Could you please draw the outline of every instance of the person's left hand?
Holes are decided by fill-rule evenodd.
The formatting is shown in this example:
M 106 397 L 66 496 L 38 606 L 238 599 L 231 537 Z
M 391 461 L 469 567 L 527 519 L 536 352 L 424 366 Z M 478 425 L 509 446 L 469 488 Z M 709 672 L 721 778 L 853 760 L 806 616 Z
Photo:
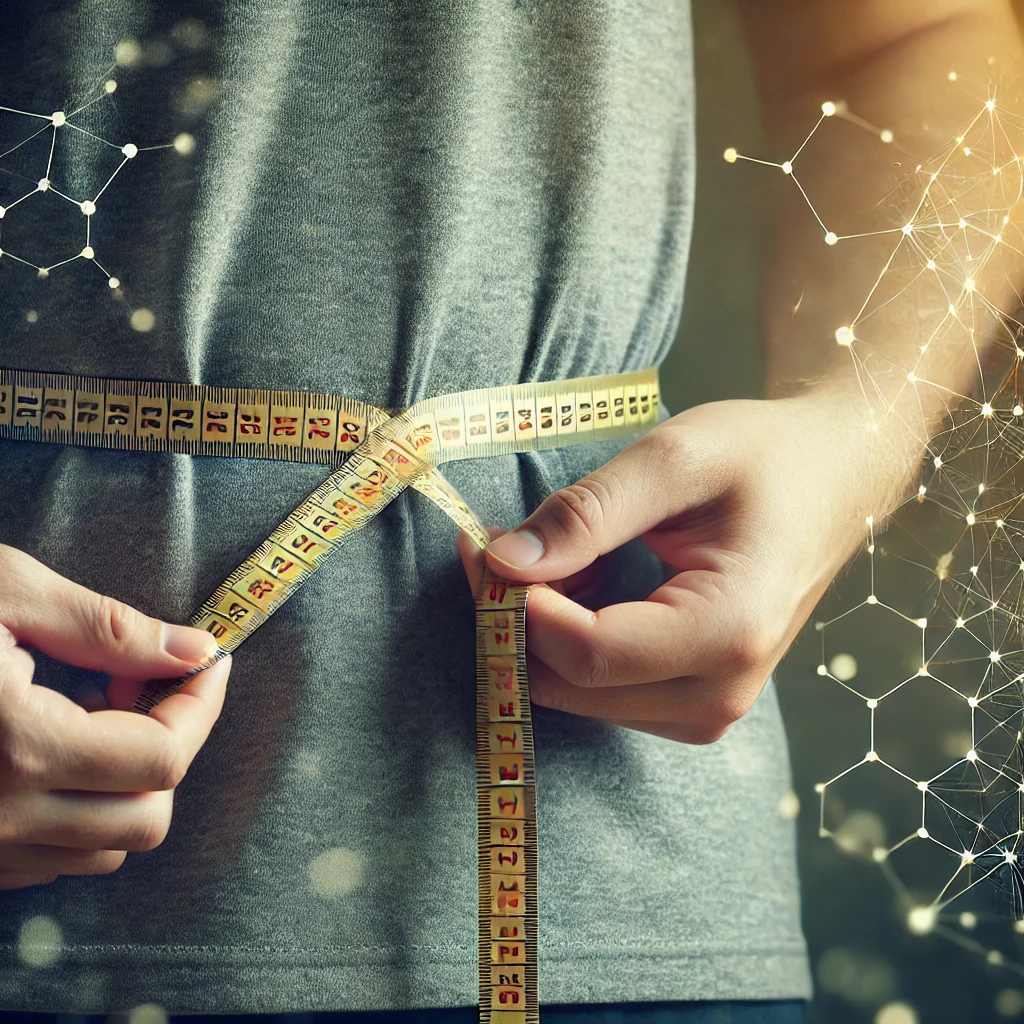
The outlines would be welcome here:
M 529 689 L 534 703 L 690 743 L 717 741 L 749 709 L 831 581 L 866 537 L 865 515 L 888 512 L 872 502 L 894 504 L 914 459 L 903 457 L 887 468 L 870 464 L 867 437 L 854 404 L 810 393 L 794 399 L 716 402 L 692 408 L 655 427 L 589 476 L 551 495 L 512 533 L 493 532 L 485 557 L 493 574 L 517 583 L 552 583 L 530 591 L 527 619 Z M 592 611 L 583 604 L 601 570 L 600 557 L 638 536 L 661 561 L 679 572 L 644 600 L 613 604 Z M 472 587 L 479 583 L 484 554 L 462 533 L 457 546 Z

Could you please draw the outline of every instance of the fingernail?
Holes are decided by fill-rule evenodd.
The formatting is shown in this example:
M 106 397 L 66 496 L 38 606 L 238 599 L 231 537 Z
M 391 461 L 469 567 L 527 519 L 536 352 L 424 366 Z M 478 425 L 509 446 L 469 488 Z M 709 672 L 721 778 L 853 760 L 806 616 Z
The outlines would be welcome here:
M 218 647 L 216 641 L 210 633 L 191 627 L 164 623 L 162 647 L 167 654 L 193 665 L 199 665 L 213 655 Z
M 527 529 L 521 529 L 506 534 L 489 544 L 488 550 L 507 564 L 517 568 L 526 568 L 536 563 L 545 553 L 543 543 L 539 536 Z

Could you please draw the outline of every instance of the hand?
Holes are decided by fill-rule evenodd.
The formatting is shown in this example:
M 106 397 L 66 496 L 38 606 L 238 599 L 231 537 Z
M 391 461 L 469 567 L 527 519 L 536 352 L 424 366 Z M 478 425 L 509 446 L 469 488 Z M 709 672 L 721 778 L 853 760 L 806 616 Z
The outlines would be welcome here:
M 485 551 L 491 572 L 516 583 L 552 583 L 531 591 L 527 614 L 528 674 L 533 702 L 688 743 L 716 741 L 747 712 L 833 578 L 863 540 L 873 497 L 865 491 L 869 455 L 860 426 L 845 423 L 833 402 L 805 396 L 786 400 L 717 402 L 693 408 L 657 426 L 586 478 L 549 496 L 515 532 L 497 536 Z M 638 536 L 675 574 L 645 600 L 608 605 L 592 611 L 573 598 L 592 591 L 600 557 Z M 457 543 L 471 586 L 479 582 L 483 554 L 462 534 Z
M 177 678 L 202 663 L 215 647 L 211 636 L 201 630 L 163 623 L 113 599 L 99 595 L 58 575 L 25 553 L 0 545 L 0 889 L 14 889 L 53 881 L 61 874 L 97 874 L 113 872 L 125 861 L 127 851 L 151 851 L 165 839 L 171 820 L 173 793 L 222 710 L 230 658 L 198 674 L 187 685 L 145 715 L 128 710 L 147 678 Z M 107 708 L 90 712 L 52 689 L 32 684 L 34 665 L 28 646 L 72 665 L 114 675 L 106 693 Z

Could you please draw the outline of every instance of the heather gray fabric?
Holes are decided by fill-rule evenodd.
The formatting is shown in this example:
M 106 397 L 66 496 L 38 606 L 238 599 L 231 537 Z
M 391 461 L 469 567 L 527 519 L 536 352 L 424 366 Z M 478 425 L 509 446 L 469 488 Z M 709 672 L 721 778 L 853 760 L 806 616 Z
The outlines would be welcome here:
M 156 144 L 190 128 L 200 143 L 194 156 L 141 152 L 104 195 L 92 229 L 98 258 L 157 319 L 151 333 L 135 333 L 96 269 L 79 262 L 43 280 L 0 257 L 0 365 L 214 384 L 331 390 L 398 408 L 448 390 L 640 368 L 661 361 L 674 339 L 682 296 L 694 190 L 692 55 L 686 0 L 379 0 L 234 0 L 190 6 L 85 0 L 79 4 L 36 3 L 5 15 L 2 103 L 48 114 L 102 79 L 118 38 L 148 40 L 140 66 L 118 72 L 119 90 L 79 119 L 104 138 Z M 52 885 L 0 893 L 0 1009 L 107 1013 L 154 1001 L 173 1013 L 235 1013 L 468 1006 L 476 1002 L 473 609 L 447 520 L 416 493 L 406 493 L 356 538 L 236 654 L 223 714 L 178 791 L 169 838 L 108 876 L 62 877 Z M 540 811 L 541 1002 L 806 997 L 810 988 L 800 928 L 792 826 L 776 810 L 790 784 L 785 739 L 772 686 L 722 742 L 697 748 L 539 708 L 535 712 Z M 25 549 L 71 578 L 172 621 L 186 616 L 319 480 L 325 471 L 311 466 L 123 453 L 0 442 L 0 541 Z M 623 446 L 608 444 L 454 465 L 447 475 L 486 520 L 512 527 L 549 492 L 586 474 Z M 111 151 L 65 130 L 56 151 L 53 182 L 76 198 L 109 173 Z M 39 245 L 82 226 L 32 199 L 3 220 L 0 245 Z M 622 593 L 648 593 L 660 568 L 631 547 L 623 553 Z M 38 681 L 69 694 L 104 681 L 40 658 Z M 211 41 L 203 48 L 195 27 L 168 32 L 188 12 L 202 16 Z M 0 177 L 0 203 L 9 203 L 25 182 Z M 214 80 L 217 102 L 197 116 Z

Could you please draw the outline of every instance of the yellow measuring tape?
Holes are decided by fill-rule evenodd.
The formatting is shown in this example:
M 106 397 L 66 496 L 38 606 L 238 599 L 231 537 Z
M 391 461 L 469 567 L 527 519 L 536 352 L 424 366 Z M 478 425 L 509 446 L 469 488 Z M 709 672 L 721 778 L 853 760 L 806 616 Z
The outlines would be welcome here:
M 425 400 L 398 414 L 335 395 L 122 380 L 0 369 L 0 439 L 229 457 L 265 458 L 322 463 L 336 468 L 207 599 L 189 621 L 216 637 L 218 653 L 187 677 L 146 682 L 132 709 L 144 713 L 185 685 L 192 676 L 234 650 L 282 605 L 334 551 L 409 485 L 429 497 L 482 548 L 490 541 L 485 527 L 435 467 L 449 461 L 545 449 L 636 434 L 658 422 L 658 370 L 466 391 Z M 476 596 L 477 744 L 480 1020 L 486 1024 L 535 1024 L 539 1021 L 536 778 L 526 663 L 526 607 L 529 588 L 485 575 Z

